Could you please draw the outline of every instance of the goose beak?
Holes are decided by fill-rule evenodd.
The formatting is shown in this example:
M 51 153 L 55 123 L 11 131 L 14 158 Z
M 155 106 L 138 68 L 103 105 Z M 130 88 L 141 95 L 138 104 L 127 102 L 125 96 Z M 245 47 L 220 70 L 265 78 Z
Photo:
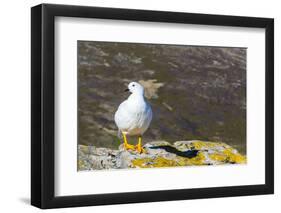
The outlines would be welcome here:
M 125 92 L 129 92 L 129 89 L 128 88 L 123 91 Z

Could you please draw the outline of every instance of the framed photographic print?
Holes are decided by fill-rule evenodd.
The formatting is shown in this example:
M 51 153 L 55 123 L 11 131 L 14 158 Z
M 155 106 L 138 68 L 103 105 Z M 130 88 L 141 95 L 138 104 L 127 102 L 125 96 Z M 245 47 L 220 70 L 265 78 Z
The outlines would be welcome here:
M 274 27 L 274 19 L 266 18 L 245 17 L 139 10 L 43 4 L 31 8 L 31 42 L 32 109 L 31 204 L 41 208 L 50 208 L 129 203 L 268 194 L 272 194 L 274 190 Z

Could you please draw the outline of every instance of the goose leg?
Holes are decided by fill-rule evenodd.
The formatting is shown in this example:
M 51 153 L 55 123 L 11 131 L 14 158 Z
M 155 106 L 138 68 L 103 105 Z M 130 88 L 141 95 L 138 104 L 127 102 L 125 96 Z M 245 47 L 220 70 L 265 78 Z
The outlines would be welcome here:
M 129 144 L 128 143 L 127 139 L 126 134 L 122 132 L 123 137 L 124 141 L 124 148 L 127 150 L 132 149 L 130 150 L 135 150 L 135 147 L 133 145 Z
M 140 154 L 145 152 L 145 151 L 142 147 L 142 136 L 139 136 L 138 139 L 138 144 L 136 145 L 136 149 Z

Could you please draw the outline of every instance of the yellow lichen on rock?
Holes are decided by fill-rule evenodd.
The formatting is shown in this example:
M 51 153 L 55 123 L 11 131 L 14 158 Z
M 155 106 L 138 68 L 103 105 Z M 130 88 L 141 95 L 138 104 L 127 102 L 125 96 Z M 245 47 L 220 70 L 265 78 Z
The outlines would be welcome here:
M 86 166 L 84 161 L 80 160 L 78 160 L 77 167 L 78 165 L 78 170 L 83 170 L 85 167 Z
M 226 149 L 222 152 L 228 157 L 228 161 L 231 163 L 237 163 L 241 164 L 246 163 L 246 157 L 238 153 L 235 153 L 233 149 Z
M 168 167 L 179 166 L 179 165 L 176 160 L 167 159 L 162 157 L 158 157 L 153 159 L 152 158 L 148 158 L 138 159 L 132 160 L 132 167 L 141 168 L 150 168 L 157 167 L 155 168 Z
M 228 156 L 225 155 L 220 153 L 213 153 L 215 154 L 210 154 L 209 157 L 211 160 L 219 162 L 225 162 Z
M 209 155 L 209 158 L 214 161 L 224 163 L 241 164 L 247 163 L 246 162 L 246 157 L 240 154 L 235 150 L 231 148 L 226 148 L 226 149 L 219 153 L 214 153 Z
M 186 158 L 177 156 L 172 159 L 170 159 L 163 157 L 147 158 L 143 158 L 135 159 L 130 162 L 132 163 L 131 167 L 142 168 L 153 168 L 168 167 L 183 166 L 202 165 L 206 165 L 205 160 L 205 155 L 202 153 L 198 153 L 198 154 L 196 157 L 192 158 Z

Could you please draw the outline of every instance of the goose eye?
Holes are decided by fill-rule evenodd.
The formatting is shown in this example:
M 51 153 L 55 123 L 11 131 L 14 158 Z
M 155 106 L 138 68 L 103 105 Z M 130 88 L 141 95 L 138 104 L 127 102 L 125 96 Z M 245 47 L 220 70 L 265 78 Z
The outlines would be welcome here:
M 136 85 L 133 84 L 132 86 L 134 87 Z

